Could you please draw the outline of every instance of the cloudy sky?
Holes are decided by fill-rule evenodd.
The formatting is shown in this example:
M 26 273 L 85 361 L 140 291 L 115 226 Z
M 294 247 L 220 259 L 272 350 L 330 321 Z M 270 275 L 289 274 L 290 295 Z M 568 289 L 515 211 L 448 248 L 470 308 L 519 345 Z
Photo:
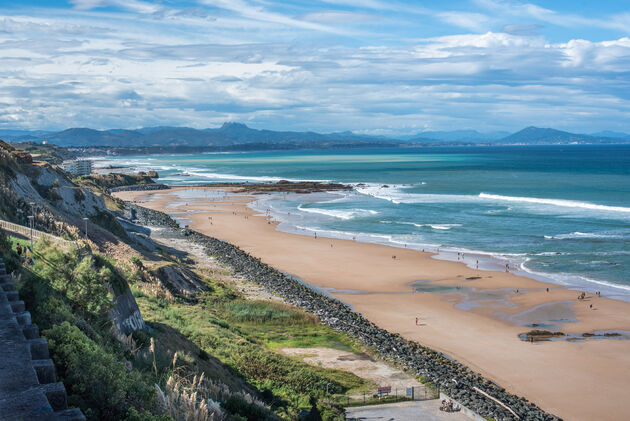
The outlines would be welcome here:
M 532 125 L 582 132 L 603 130 L 630 131 L 630 4 L 625 0 L 596 2 L 589 0 L 520 1 L 512 0 L 395 1 L 385 0 L 153 0 L 0 0 L 0 128 L 25 129 L 64 129 L 69 127 L 122 128 L 163 125 L 215 127 L 226 121 L 241 121 L 252 127 L 283 130 L 350 131 L 374 134 L 405 134 L 428 130 L 476 129 L 481 131 L 516 130 Z

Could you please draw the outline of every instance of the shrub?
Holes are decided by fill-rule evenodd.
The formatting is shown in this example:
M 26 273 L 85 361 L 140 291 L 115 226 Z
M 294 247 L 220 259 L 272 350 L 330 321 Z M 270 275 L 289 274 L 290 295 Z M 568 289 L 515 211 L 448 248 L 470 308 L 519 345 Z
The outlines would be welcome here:
M 237 415 L 244 417 L 249 421 L 261 421 L 273 418 L 267 416 L 266 412 L 259 406 L 253 403 L 249 403 L 245 400 L 237 396 L 232 396 L 224 402 L 222 406 L 231 413 Z
M 127 372 L 124 365 L 117 361 L 112 353 L 107 352 L 84 334 L 81 330 L 66 321 L 43 332 L 44 336 L 48 339 L 51 356 L 56 363 L 58 374 L 67 386 L 71 403 L 80 407 L 88 419 L 96 420 L 111 419 L 124 419 L 132 407 L 143 410 L 154 407 L 155 403 L 155 390 L 135 371 Z

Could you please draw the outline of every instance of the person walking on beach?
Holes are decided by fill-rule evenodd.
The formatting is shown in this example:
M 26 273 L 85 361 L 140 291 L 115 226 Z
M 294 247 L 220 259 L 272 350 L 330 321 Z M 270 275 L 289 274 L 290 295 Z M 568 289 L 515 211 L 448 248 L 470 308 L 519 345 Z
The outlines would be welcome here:
M 508 273 L 509 273 L 509 266 L 507 263 L 505 266 L 505 272 Z
M 479 269 L 479 262 L 480 261 L 476 260 L 476 269 Z
M 416 316 L 415 321 L 416 327 L 418 324 L 418 316 L 417 318 Z

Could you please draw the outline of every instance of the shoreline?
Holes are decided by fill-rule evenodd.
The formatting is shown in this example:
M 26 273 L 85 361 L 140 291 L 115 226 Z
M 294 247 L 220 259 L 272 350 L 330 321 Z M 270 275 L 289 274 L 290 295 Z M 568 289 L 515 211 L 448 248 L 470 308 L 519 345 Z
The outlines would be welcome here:
M 333 239 L 348 240 L 355 238 L 357 242 L 381 245 L 397 249 L 409 249 L 429 253 L 433 259 L 465 264 L 468 268 L 500 272 L 504 272 L 505 265 L 509 263 L 510 273 L 544 283 L 573 290 L 582 291 L 594 294 L 598 291 L 605 297 L 630 303 L 630 287 L 605 281 L 590 279 L 581 275 L 573 274 L 540 272 L 526 267 L 527 259 L 520 259 L 516 257 L 526 255 L 483 251 L 458 246 L 414 243 L 404 243 L 391 240 L 379 240 L 380 235 L 341 231 L 325 230 L 317 230 L 312 228 L 296 226 L 287 221 L 281 219 L 283 215 L 276 211 L 266 215 L 264 209 L 258 205 L 261 197 L 256 197 L 246 206 L 256 212 L 258 216 L 270 216 L 276 219 L 275 223 L 278 230 L 289 234 L 309 235 L 305 232 L 316 233 L 320 237 Z M 199 185 L 191 188 L 216 188 L 211 185 Z M 172 187 L 185 189 L 190 186 L 173 186 Z
M 185 212 L 195 228 L 201 232 L 229 242 L 278 269 L 299 277 L 318 289 L 333 288 L 329 294 L 344 301 L 379 326 L 449 355 L 507 388 L 513 393 L 526 396 L 547 411 L 569 419 L 589 418 L 616 419 L 622 413 L 623 391 L 630 373 L 630 340 L 589 339 L 580 343 L 561 341 L 530 344 L 521 341 L 517 335 L 531 329 L 512 324 L 509 320 L 529 310 L 544 307 L 541 317 L 554 317 L 554 309 L 563 308 L 573 311 L 573 319 L 560 324 L 562 332 L 577 334 L 603 330 L 630 330 L 630 304 L 608 298 L 588 297 L 583 303 L 576 300 L 577 292 L 559 286 L 500 272 L 477 270 L 452 262 L 433 259 L 429 253 L 338 239 L 314 238 L 278 231 L 275 224 L 260 216 L 247 206 L 252 196 L 229 196 L 230 202 L 211 201 L 204 197 L 204 203 L 187 203 L 175 198 L 177 191 L 192 189 L 188 186 L 162 191 L 118 193 L 119 197 L 129 200 L 148 200 L 141 205 L 168 213 Z M 447 293 L 414 293 L 409 284 L 420 280 L 433 287 L 446 289 Z M 466 301 L 466 293 L 471 308 L 462 309 L 456 306 Z M 421 326 L 414 326 L 414 317 L 421 318 Z M 497 290 L 505 292 L 501 297 L 491 297 Z M 587 307 L 595 302 L 597 312 Z M 448 292 L 448 288 L 458 287 L 462 289 Z M 571 385 L 564 381 L 572 377 Z M 593 384 L 596 377 L 599 387 Z

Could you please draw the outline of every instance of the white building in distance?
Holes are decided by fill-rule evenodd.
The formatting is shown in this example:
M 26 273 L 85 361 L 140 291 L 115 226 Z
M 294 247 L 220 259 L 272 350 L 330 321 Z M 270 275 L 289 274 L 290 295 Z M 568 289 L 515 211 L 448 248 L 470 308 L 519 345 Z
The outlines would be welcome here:
M 62 163 L 61 167 L 67 172 L 77 175 L 87 175 L 91 174 L 92 170 L 92 160 L 67 160 Z

